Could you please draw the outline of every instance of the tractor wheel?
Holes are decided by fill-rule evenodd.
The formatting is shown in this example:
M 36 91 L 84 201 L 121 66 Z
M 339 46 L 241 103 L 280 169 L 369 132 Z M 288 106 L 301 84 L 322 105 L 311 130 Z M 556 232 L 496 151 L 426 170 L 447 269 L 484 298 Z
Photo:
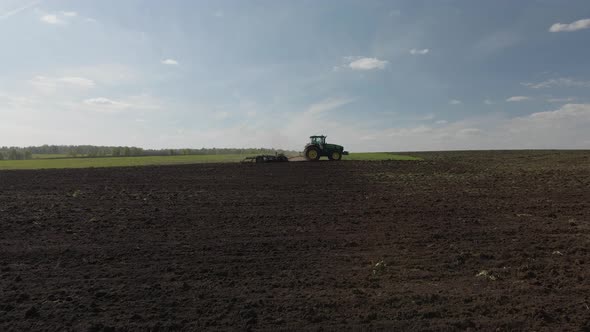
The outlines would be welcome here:
M 335 151 L 329 155 L 329 160 L 336 161 L 337 161 L 341 160 L 342 156 L 341 152 Z
M 320 158 L 320 152 L 318 148 L 313 146 L 308 148 L 307 148 L 304 153 L 307 160 L 310 161 L 318 161 Z

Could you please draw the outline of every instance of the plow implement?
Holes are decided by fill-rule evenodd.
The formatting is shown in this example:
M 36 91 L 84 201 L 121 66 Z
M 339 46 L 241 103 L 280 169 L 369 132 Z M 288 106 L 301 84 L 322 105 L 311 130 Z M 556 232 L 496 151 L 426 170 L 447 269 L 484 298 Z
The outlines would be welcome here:
M 242 160 L 241 163 L 264 163 L 283 162 L 287 162 L 289 161 L 288 157 L 283 154 L 280 154 L 276 155 L 260 155 L 252 157 L 247 157 Z

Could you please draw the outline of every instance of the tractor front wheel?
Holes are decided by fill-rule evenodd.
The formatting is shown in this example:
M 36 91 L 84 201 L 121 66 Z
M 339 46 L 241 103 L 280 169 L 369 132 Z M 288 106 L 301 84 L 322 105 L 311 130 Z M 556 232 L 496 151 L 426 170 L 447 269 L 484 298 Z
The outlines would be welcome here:
M 337 161 L 341 160 L 342 156 L 341 152 L 335 151 L 329 155 L 329 160 L 336 161 Z
M 312 161 L 318 161 L 320 158 L 320 152 L 318 148 L 314 147 L 310 147 L 305 150 L 305 156 L 307 160 Z

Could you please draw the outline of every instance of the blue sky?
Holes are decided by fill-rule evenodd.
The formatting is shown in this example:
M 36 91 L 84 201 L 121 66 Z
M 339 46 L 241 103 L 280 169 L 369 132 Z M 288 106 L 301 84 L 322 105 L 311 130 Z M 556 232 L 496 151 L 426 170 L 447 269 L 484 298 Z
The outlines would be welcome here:
M 301 149 L 311 134 L 323 134 L 352 151 L 547 148 L 590 148 L 590 2 L 583 0 L 509 0 L 370 1 L 366 0 L 282 1 L 120 1 L 0 0 L 0 145 L 76 144 L 129 145 L 148 147 L 265 147 Z

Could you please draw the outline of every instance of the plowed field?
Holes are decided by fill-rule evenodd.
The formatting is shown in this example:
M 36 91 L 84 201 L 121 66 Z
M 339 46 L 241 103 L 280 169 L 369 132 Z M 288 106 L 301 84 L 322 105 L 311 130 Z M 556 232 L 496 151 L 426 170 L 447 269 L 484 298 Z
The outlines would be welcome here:
M 46 330 L 131 331 L 161 330 L 393 330 L 590 330 L 590 152 L 538 152 L 489 152 L 420 154 L 424 161 L 282 163 L 257 165 L 221 164 L 0 172 L 0 331 Z

